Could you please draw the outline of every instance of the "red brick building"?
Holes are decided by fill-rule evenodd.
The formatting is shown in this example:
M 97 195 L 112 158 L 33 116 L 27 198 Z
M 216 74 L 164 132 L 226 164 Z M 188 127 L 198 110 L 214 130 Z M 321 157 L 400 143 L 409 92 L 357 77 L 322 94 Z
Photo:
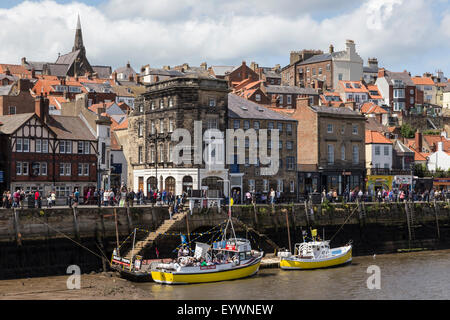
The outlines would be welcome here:
M 35 98 L 31 95 L 30 90 L 33 84 L 27 79 L 18 79 L 16 82 L 10 85 L 0 87 L 0 115 L 9 115 L 34 112 Z
M 3 160 L 4 176 L 4 188 L 11 190 L 22 189 L 26 191 L 39 190 L 43 196 L 47 196 L 52 190 L 56 191 L 57 198 L 65 198 L 77 187 L 81 195 L 87 194 L 89 188 L 95 189 L 97 182 L 97 157 L 98 149 L 97 140 L 80 117 L 75 117 L 50 115 L 48 111 L 48 99 L 41 96 L 37 99 L 36 108 L 33 113 L 25 113 L 13 115 L 0 116 L 0 132 L 2 143 L 5 147 Z

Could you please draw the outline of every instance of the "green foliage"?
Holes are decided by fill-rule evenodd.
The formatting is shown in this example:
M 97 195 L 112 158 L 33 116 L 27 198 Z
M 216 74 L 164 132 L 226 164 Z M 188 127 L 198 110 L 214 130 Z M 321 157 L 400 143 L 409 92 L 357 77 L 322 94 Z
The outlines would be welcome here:
M 440 130 L 425 130 L 423 133 L 423 134 L 428 135 L 440 135 Z
M 401 133 L 404 138 L 414 138 L 416 129 L 412 128 L 408 123 L 406 123 L 402 125 L 400 129 Z

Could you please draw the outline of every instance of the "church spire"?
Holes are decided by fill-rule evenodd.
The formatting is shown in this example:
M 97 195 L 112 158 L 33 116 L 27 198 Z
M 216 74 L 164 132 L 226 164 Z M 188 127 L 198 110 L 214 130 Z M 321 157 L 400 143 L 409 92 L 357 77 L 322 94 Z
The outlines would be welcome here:
M 76 31 L 74 45 L 72 52 L 76 51 L 77 50 L 85 50 L 83 42 L 81 26 L 80 17 L 78 13 L 78 17 Z

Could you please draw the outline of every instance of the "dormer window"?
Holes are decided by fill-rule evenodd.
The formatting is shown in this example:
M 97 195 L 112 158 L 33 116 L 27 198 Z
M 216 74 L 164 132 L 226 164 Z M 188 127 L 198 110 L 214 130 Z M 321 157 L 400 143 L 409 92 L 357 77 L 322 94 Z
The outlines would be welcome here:
M 216 105 L 216 99 L 214 98 L 209 98 L 209 106 L 211 107 L 215 107 Z
M 171 98 L 169 98 L 169 107 L 173 107 L 173 99 Z

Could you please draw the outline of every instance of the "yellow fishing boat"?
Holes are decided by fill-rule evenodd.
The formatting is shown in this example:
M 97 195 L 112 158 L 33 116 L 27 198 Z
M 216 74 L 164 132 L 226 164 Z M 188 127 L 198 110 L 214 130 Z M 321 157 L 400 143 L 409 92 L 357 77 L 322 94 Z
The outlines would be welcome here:
M 250 243 L 247 239 L 233 238 L 226 241 L 215 242 L 212 248 L 208 244 L 197 243 L 195 253 L 193 257 L 187 256 L 179 258 L 177 262 L 167 263 L 157 263 L 151 266 L 151 274 L 154 281 L 159 283 L 168 284 L 184 284 L 213 282 L 238 279 L 251 276 L 258 272 L 263 254 L 263 252 L 255 251 L 251 249 Z
M 349 263 L 352 261 L 352 247 L 351 243 L 341 247 L 331 249 L 329 245 L 329 241 L 316 241 L 317 230 L 312 230 L 313 241 L 299 243 L 295 244 L 294 255 L 287 251 L 277 253 L 280 258 L 280 268 L 285 270 L 306 269 L 315 269 L 333 267 Z

